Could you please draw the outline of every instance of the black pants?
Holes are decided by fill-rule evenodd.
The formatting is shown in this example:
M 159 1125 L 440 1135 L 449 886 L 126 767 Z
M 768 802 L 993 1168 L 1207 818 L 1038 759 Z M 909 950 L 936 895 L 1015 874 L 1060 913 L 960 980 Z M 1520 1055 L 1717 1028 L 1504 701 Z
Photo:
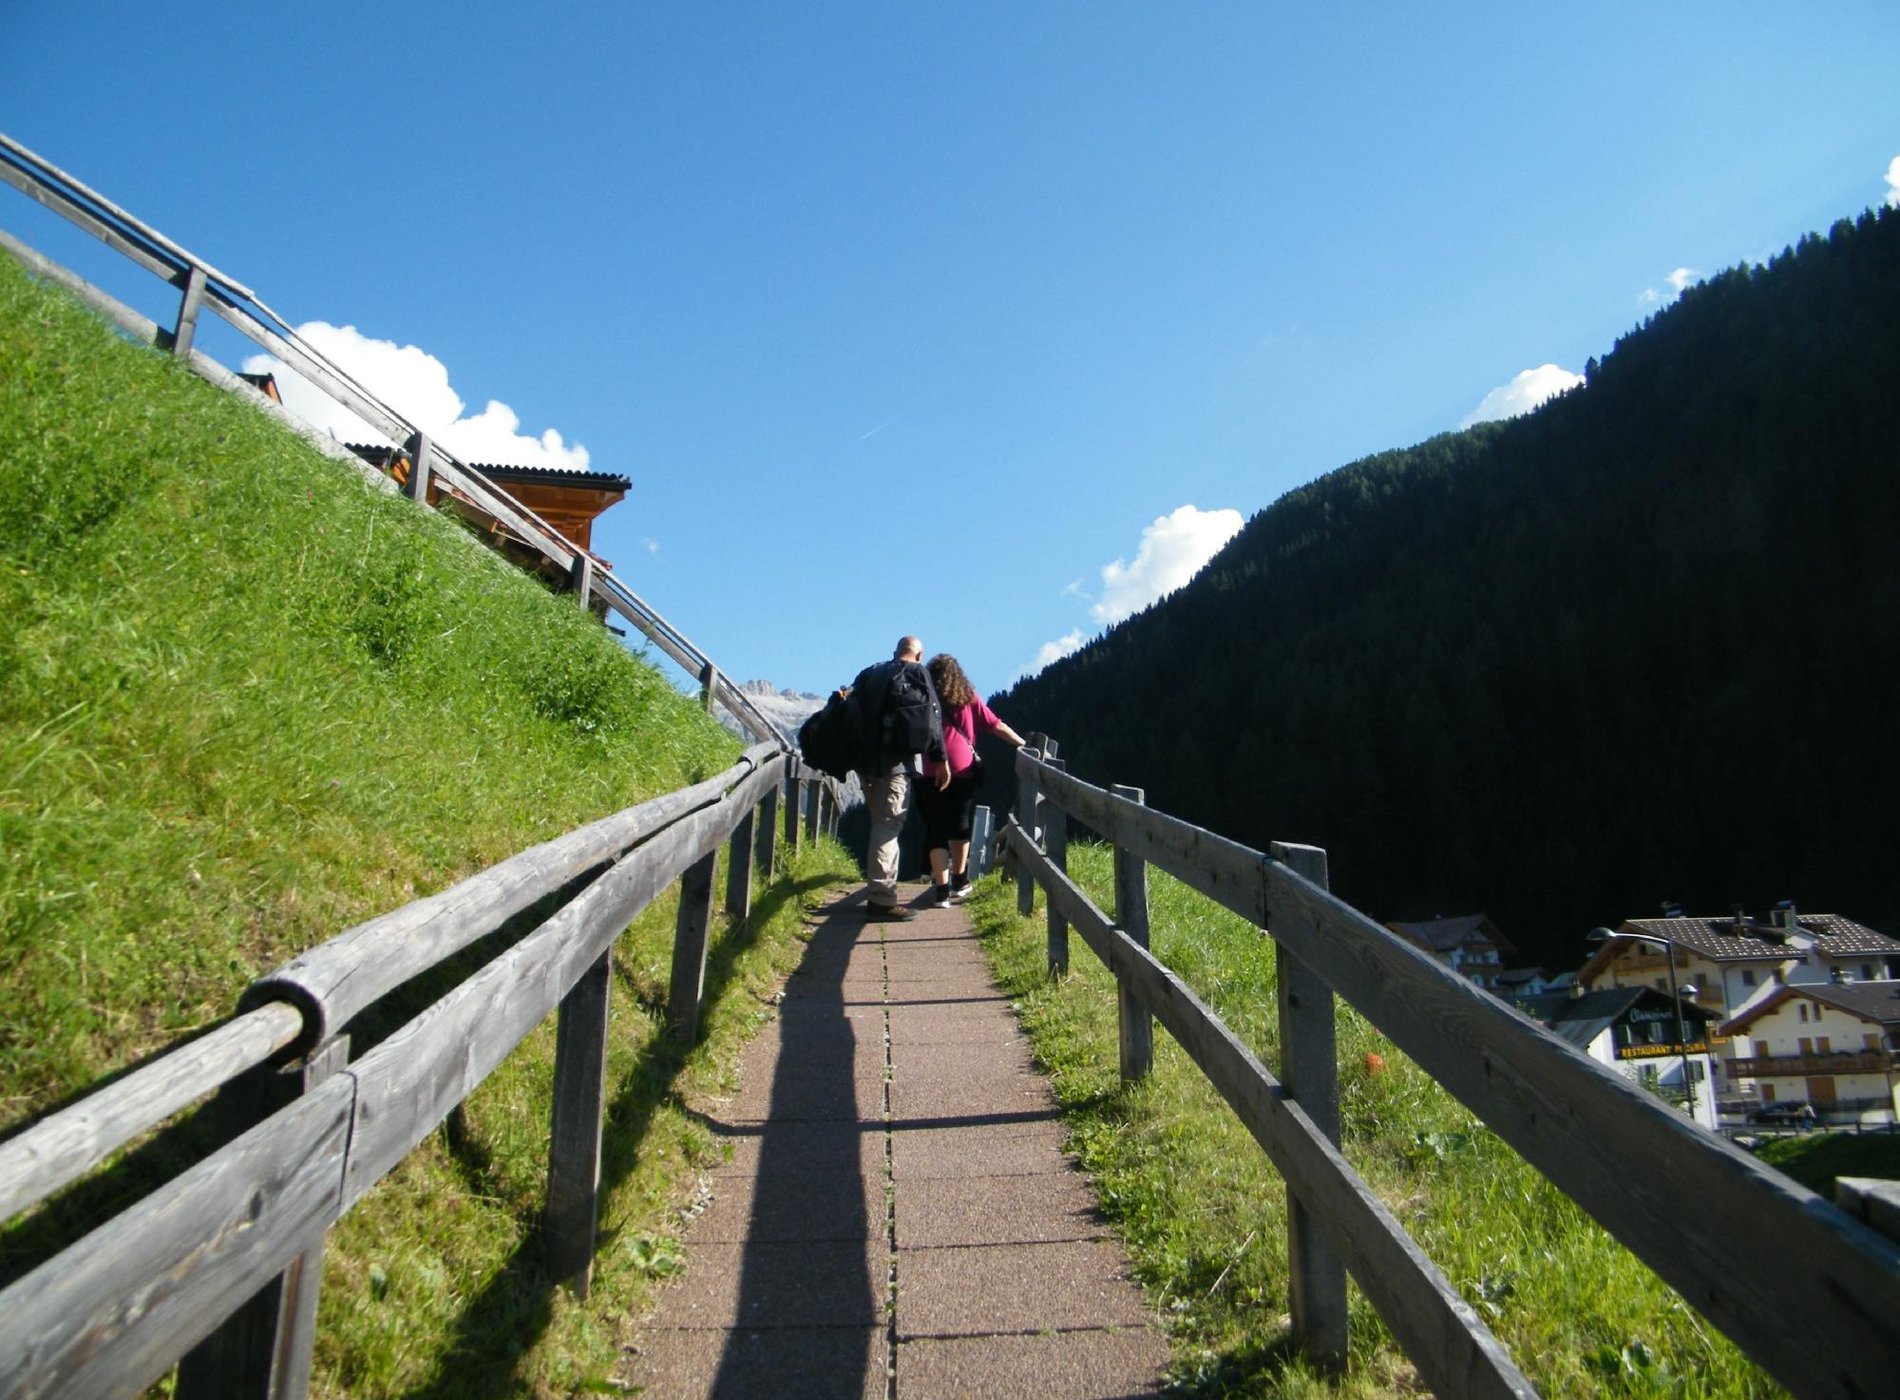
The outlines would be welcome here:
M 968 842 L 972 836 L 979 773 L 973 768 L 954 776 L 946 789 L 939 790 L 932 779 L 924 778 L 917 782 L 915 791 L 925 824 L 927 850 L 948 849 L 952 841 Z

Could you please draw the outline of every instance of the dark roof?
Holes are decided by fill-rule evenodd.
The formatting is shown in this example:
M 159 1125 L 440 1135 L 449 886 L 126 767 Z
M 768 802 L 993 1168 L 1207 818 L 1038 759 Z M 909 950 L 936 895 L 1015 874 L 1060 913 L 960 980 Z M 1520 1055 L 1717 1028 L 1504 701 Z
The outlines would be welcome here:
M 622 475 L 535 467 L 494 464 L 470 463 L 471 467 L 493 481 L 581 487 L 590 489 L 625 492 L 631 487 L 630 479 Z
M 1784 960 L 1793 953 L 1786 942 L 1793 931 L 1765 919 L 1742 916 L 1722 918 L 1695 918 L 1631 919 L 1622 928 L 1667 940 L 1716 962 Z M 1862 954 L 1900 955 L 1900 942 L 1843 916 L 1802 914 L 1794 920 L 1797 929 L 1815 938 L 1818 951 L 1825 957 L 1841 958 Z
M 1511 998 L 1512 1004 L 1528 1015 L 1544 1024 L 1556 1035 L 1580 1048 L 1586 1048 L 1606 1029 L 1615 1024 L 1640 1003 L 1672 1005 L 1667 995 L 1646 987 L 1622 987 L 1589 992 L 1579 996 L 1556 993 Z M 1680 1009 L 1685 1020 L 1703 1026 L 1712 1018 L 1692 1002 L 1682 1001 Z
M 1511 947 L 1499 929 L 1485 916 L 1480 914 L 1418 921 L 1394 921 L 1387 924 L 1387 928 L 1414 943 L 1436 952 L 1447 952 L 1475 941 L 1484 942 L 1500 948 Z
M 1544 969 L 1540 967 L 1506 969 L 1497 974 L 1495 980 L 1500 987 L 1506 987 L 1528 982 L 1545 977 Z
M 574 471 L 519 465 L 468 463 L 469 467 L 494 482 L 532 483 L 621 492 L 631 489 L 630 478 L 616 474 Z M 400 449 L 380 444 L 348 443 L 349 450 L 373 465 L 386 469 L 396 458 L 408 456 Z
M 1735 1017 L 1723 1029 L 1732 1031 L 1739 1030 L 1792 998 L 1802 997 L 1831 1006 L 1883 1026 L 1900 1025 L 1900 981 L 1885 980 L 1848 983 L 1797 983 L 1784 986 Z

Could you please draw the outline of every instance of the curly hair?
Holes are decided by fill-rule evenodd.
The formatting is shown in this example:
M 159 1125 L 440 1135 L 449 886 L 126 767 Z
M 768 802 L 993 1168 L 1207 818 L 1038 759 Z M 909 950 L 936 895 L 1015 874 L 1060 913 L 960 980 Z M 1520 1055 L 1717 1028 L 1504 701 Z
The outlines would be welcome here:
M 928 662 L 928 670 L 941 702 L 946 709 L 954 709 L 970 703 L 977 698 L 975 690 L 956 658 L 949 653 L 939 653 Z

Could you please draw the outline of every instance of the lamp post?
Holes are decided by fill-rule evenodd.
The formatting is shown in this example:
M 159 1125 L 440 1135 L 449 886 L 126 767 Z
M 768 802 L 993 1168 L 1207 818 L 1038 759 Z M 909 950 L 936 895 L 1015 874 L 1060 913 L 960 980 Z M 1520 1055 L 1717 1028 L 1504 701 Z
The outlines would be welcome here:
M 1592 930 L 1586 941 L 1596 946 L 1618 938 L 1647 943 L 1664 949 L 1668 970 L 1672 1007 L 1674 1012 L 1680 1075 L 1685 1091 L 1685 1111 L 1695 1118 L 1696 1092 L 1690 1076 L 1685 1023 L 1682 1010 L 1681 991 L 1678 987 L 1674 962 L 1674 942 L 1667 937 L 1629 932 L 1613 932 L 1605 927 Z M 1692 995 L 1699 995 L 1699 989 L 1692 983 L 1687 990 Z

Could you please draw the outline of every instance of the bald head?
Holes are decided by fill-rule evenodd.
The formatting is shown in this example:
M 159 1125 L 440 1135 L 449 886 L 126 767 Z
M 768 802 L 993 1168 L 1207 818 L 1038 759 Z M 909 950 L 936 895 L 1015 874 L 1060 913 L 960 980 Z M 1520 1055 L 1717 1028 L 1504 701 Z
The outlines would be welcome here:
M 901 661 L 922 661 L 923 650 L 920 638 L 916 636 L 906 636 L 901 638 L 893 653 L 894 659 Z

